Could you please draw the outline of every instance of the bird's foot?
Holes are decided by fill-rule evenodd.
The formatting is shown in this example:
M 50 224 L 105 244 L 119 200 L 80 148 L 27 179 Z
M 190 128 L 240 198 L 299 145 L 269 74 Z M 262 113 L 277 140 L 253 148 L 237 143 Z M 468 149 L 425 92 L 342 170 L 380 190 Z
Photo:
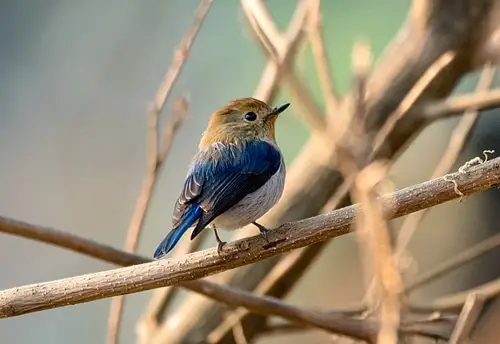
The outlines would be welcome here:
M 222 252 L 223 246 L 227 243 L 223 241 L 218 241 L 217 250 L 218 255 L 220 256 Z
M 269 242 L 268 238 L 268 234 L 271 230 L 268 229 L 264 226 L 256 222 L 252 222 L 259 230 L 260 231 L 260 235 L 268 242 Z
M 217 252 L 220 257 L 222 250 L 222 249 L 226 242 L 222 241 L 219 236 L 217 230 L 215 226 L 213 226 L 213 228 L 217 243 Z

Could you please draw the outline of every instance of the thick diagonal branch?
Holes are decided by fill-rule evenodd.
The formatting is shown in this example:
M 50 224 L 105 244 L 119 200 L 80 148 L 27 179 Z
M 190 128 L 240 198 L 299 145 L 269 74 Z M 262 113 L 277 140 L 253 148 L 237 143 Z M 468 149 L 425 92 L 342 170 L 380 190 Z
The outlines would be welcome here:
M 97 300 L 108 297 L 133 293 L 181 283 L 189 289 L 199 290 L 199 283 L 204 282 L 194 280 L 226 270 L 253 263 L 298 248 L 321 242 L 348 232 L 358 210 L 358 206 L 354 205 L 330 213 L 291 223 L 285 223 L 269 233 L 269 243 L 259 236 L 240 240 L 227 244 L 222 255 L 217 254 L 215 248 L 188 255 L 182 259 L 169 259 L 53 281 L 8 289 L 0 292 L 0 317 L 10 317 L 37 311 Z M 488 188 L 500 182 L 500 157 L 465 171 L 456 173 L 403 189 L 380 198 L 384 211 L 390 219 L 398 217 L 460 197 L 456 190 L 465 195 Z

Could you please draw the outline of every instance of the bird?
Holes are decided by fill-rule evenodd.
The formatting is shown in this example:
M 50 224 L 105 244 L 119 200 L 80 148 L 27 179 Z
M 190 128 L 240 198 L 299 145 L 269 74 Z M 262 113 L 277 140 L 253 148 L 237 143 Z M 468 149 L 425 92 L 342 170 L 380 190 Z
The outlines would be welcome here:
M 217 253 L 221 254 L 224 243 L 219 237 L 217 229 L 234 230 L 252 224 L 256 226 L 263 238 L 267 240 L 268 229 L 256 221 L 273 207 L 282 196 L 285 181 L 286 169 L 283 156 L 275 138 L 275 124 L 278 116 L 288 108 L 290 103 L 272 107 L 260 100 L 251 97 L 232 100 L 225 106 L 211 115 L 207 128 L 203 133 L 196 153 L 192 160 L 181 192 L 175 204 L 172 219 L 172 228 L 159 244 L 153 255 L 153 259 L 160 259 L 169 253 L 188 229 L 194 227 L 191 236 L 191 241 L 204 229 L 210 225 L 217 241 Z

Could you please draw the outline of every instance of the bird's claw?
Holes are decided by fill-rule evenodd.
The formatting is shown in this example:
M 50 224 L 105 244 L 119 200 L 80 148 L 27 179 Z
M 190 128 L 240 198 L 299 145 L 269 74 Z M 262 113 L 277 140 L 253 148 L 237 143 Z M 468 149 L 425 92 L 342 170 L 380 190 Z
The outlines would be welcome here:
M 254 222 L 253 223 L 259 230 L 261 237 L 269 243 L 268 234 L 271 230 L 267 229 L 265 226 L 258 224 L 260 223 Z
M 267 243 L 268 241 L 269 243 L 268 234 L 270 231 L 269 229 L 263 228 L 262 229 L 258 229 L 260 230 L 260 234 Z
M 222 249 L 226 242 L 222 241 L 219 236 L 216 228 L 214 224 L 213 227 L 213 228 L 215 236 L 217 243 L 217 252 L 220 257 L 222 250 Z
M 222 252 L 223 246 L 227 243 L 223 241 L 218 241 L 217 250 L 218 255 L 220 256 Z

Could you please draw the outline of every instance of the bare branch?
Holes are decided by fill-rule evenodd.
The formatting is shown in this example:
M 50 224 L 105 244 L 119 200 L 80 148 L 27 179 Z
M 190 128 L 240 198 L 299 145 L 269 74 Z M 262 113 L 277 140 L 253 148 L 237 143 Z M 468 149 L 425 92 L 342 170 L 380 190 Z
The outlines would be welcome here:
M 377 68 L 370 78 L 368 89 L 368 126 L 372 132 L 376 132 L 382 125 L 421 76 L 434 62 L 437 58 L 447 51 L 458 51 L 459 55 L 421 95 L 422 102 L 445 98 L 453 89 L 462 76 L 473 68 L 469 63 L 475 52 L 474 46 L 482 43 L 474 38 L 489 12 L 491 1 L 483 0 L 472 2 L 465 0 L 442 0 L 432 2 L 424 0 L 428 5 L 427 10 L 411 15 L 378 64 Z M 312 216 L 320 212 L 325 203 L 343 182 L 342 175 L 332 167 L 332 144 L 318 136 L 313 134 L 287 172 L 287 182 L 282 200 L 261 220 L 269 226 Z M 214 309 L 213 305 L 194 295 L 189 299 L 198 301 L 183 305 L 183 309 L 196 309 L 202 303 L 204 312 L 191 313 L 189 329 L 172 340 L 185 341 L 195 340 L 201 335 L 203 339 L 220 321 L 224 309 L 220 308 Z M 268 293 L 274 296 L 283 297 L 289 292 L 326 245 L 322 243 L 306 248 L 303 258 L 298 261 Z M 388 140 L 393 153 L 399 153 L 426 123 L 412 108 L 412 114 L 400 121 Z M 248 267 L 234 275 L 230 283 L 241 288 L 252 289 L 280 259 L 274 258 Z M 250 336 L 256 335 L 266 324 L 265 318 L 258 316 L 249 316 L 244 323 L 245 328 L 252 328 Z M 339 115 L 350 110 L 347 105 L 352 95 L 348 94 L 339 109 Z M 233 336 L 229 335 L 223 339 L 223 343 L 234 343 Z M 348 204 L 348 199 L 344 197 L 338 201 L 343 205 Z M 248 236 L 250 227 L 238 232 Z M 193 316 L 203 321 L 192 323 Z M 325 149 L 318 150 L 318 144 Z M 452 8 L 454 15 L 449 15 Z
M 156 94 L 153 104 L 153 111 L 159 114 L 162 112 L 168 98 L 171 89 L 178 75 L 182 70 L 185 61 L 193 42 L 197 35 L 201 27 L 213 1 L 214 0 L 201 0 L 199 5 L 195 12 L 193 23 L 188 30 L 180 45 L 174 53 L 173 60 L 168 72 L 166 73 L 162 82 Z
M 409 308 L 414 312 L 423 312 L 425 313 L 430 311 L 447 312 L 455 311 L 461 309 L 467 298 L 471 294 L 480 295 L 486 299 L 489 299 L 500 294 L 500 278 L 499 278 L 470 289 L 450 295 L 443 296 L 431 301 L 423 303 L 424 302 L 413 302 L 409 304 Z
M 350 319 L 338 314 L 322 313 L 316 311 L 301 309 L 284 303 L 280 300 L 266 296 L 257 296 L 241 291 L 233 290 L 229 299 L 222 290 L 231 288 L 219 286 L 219 293 L 210 292 L 214 298 L 230 305 L 244 307 L 258 314 L 276 316 L 289 320 L 296 324 L 323 329 L 334 333 L 346 335 L 355 338 L 371 341 L 376 334 L 377 329 L 377 325 L 369 319 Z
M 293 58 L 303 40 L 304 32 L 301 26 L 296 23 L 300 21 L 302 16 L 301 12 L 296 10 L 293 18 L 286 32 L 286 41 L 277 38 L 278 31 L 275 27 L 274 22 L 269 18 L 269 13 L 260 7 L 264 5 L 260 1 L 250 0 L 242 0 L 242 8 L 247 11 L 246 16 L 255 34 L 261 27 L 263 31 L 258 31 L 264 35 L 263 40 L 258 39 L 261 42 L 268 39 L 272 39 L 273 47 L 266 47 L 266 49 L 273 49 L 277 51 L 273 54 L 279 57 L 277 60 L 272 59 L 267 63 L 258 86 L 253 97 L 266 101 L 271 102 L 275 95 L 278 83 L 282 75 L 282 66 L 286 61 L 290 62 Z M 247 5 L 255 3 L 254 11 L 258 11 L 258 17 L 261 18 L 260 22 L 260 26 L 255 22 L 254 16 L 251 15 Z M 263 29 L 269 26 L 275 29 Z
M 162 143 L 159 154 L 157 145 L 158 139 L 158 130 L 157 126 L 158 122 L 158 113 L 152 112 L 152 123 L 149 138 L 150 143 L 149 154 L 150 165 L 148 168 L 147 173 L 130 222 L 124 249 L 128 252 L 134 252 L 138 244 L 141 233 L 143 228 L 143 224 L 147 214 L 152 194 L 156 184 L 172 142 L 176 131 L 184 120 L 186 111 L 184 100 L 180 100 L 177 105 L 182 109 L 174 109 L 174 115 L 166 122 Z M 117 344 L 124 301 L 124 297 L 120 296 L 113 299 L 110 306 L 110 311 L 108 321 L 108 344 Z
M 482 256 L 496 248 L 500 247 L 500 234 L 496 234 L 487 239 L 464 250 L 455 255 L 451 259 L 447 260 L 440 264 L 439 264 L 432 269 L 422 274 L 414 281 L 408 284 L 405 289 L 407 293 L 412 292 L 418 288 L 429 283 L 429 282 L 434 280 Z
M 193 22 L 174 54 L 174 60 L 166 74 L 155 96 L 150 112 L 148 140 L 148 164 L 147 173 L 130 222 L 125 243 L 125 251 L 134 252 L 138 244 L 144 221 L 146 217 L 154 188 L 157 182 L 159 173 L 170 149 L 175 132 L 183 121 L 186 110 L 186 101 L 178 101 L 176 110 L 170 120 L 166 123 L 161 144 L 159 142 L 159 131 L 158 127 L 159 117 L 163 110 L 171 90 L 184 64 L 194 40 L 200 29 L 213 0 L 202 0 L 197 8 Z M 119 296 L 112 300 L 108 322 L 108 344 L 117 344 L 124 301 L 124 296 Z
M 321 111 L 317 106 L 307 89 L 293 71 L 293 67 L 290 61 L 284 60 L 280 51 L 284 49 L 286 43 L 304 31 L 310 11 L 310 6 L 308 2 L 304 0 L 299 1 L 295 15 L 286 34 L 281 34 L 274 32 L 265 31 L 270 27 L 267 23 L 271 20 L 269 15 L 264 5 L 258 0 L 245 0 L 241 3 L 253 31 L 266 52 L 273 61 L 279 66 L 279 70 L 287 80 L 293 97 L 299 99 L 300 103 L 303 107 L 301 113 L 313 129 L 323 131 L 325 127 L 325 120 Z M 270 36 L 277 34 L 279 40 L 275 41 L 270 40 Z M 278 44 L 281 42 L 285 42 L 285 44 Z
M 236 322 L 238 323 L 233 326 L 233 334 L 235 338 L 237 344 L 248 344 L 248 342 L 245 336 L 244 330 L 242 325 L 241 322 Z
M 434 120 L 462 114 L 465 111 L 469 109 L 486 110 L 500 107 L 500 89 L 495 89 L 488 92 L 477 93 L 455 96 L 443 101 L 438 101 L 430 102 L 424 105 L 422 110 L 422 115 L 428 120 Z
M 388 137 L 402 117 L 406 115 L 415 103 L 431 83 L 446 66 L 452 62 L 456 54 L 451 52 L 446 52 L 439 57 L 428 69 L 416 83 L 394 111 L 390 114 L 386 121 L 377 134 L 374 141 L 374 146 L 372 156 L 377 154 L 387 140 Z
M 259 284 L 254 290 L 253 293 L 259 295 L 265 295 L 272 286 L 282 277 L 283 273 L 296 263 L 297 260 L 301 258 L 304 252 L 303 248 L 291 252 L 279 262 Z M 246 309 L 240 307 L 228 315 L 222 323 L 209 334 L 207 338 L 210 343 L 216 343 L 220 341 L 228 331 L 241 321 L 242 318 L 250 312 Z
M 309 18 L 308 34 L 319 79 L 322 88 L 324 101 L 326 106 L 326 112 L 331 119 L 340 100 L 340 96 L 336 90 L 332 72 L 329 63 L 321 31 L 320 6 L 320 0 L 314 0 L 309 2 L 311 7 Z
M 269 233 L 268 242 L 261 237 L 257 236 L 228 243 L 221 255 L 217 254 L 216 249 L 205 250 L 188 255 L 182 259 L 167 259 L 144 264 L 90 274 L 49 282 L 8 289 L 0 292 L 0 317 L 10 317 L 46 309 L 87 302 L 113 296 L 122 295 L 180 283 L 192 290 L 198 288 L 203 281 L 187 282 L 226 270 L 249 264 L 298 248 L 320 242 L 347 233 L 359 209 L 356 204 L 330 213 L 291 223 L 285 223 Z M 436 179 L 400 190 L 380 198 L 384 208 L 384 212 L 390 218 L 395 218 L 460 197 L 454 191 L 455 187 L 449 180 L 454 180 L 462 193 L 466 195 L 488 188 L 500 182 L 500 157 L 471 168 L 466 173 L 455 173 L 443 178 Z
M 472 108 L 465 111 L 462 118 L 455 128 L 451 135 L 448 145 L 442 158 L 432 174 L 431 178 L 437 178 L 447 173 L 451 170 L 464 146 L 478 118 L 478 110 Z M 426 210 L 407 216 L 404 220 L 399 231 L 396 244 L 397 248 L 396 255 L 400 258 L 404 253 L 414 233 L 426 214 Z M 489 65 L 484 68 L 477 85 L 476 90 L 476 94 L 480 94 L 486 92 L 493 80 L 497 69 Z
M 162 332 L 167 330 L 167 327 L 160 327 L 162 316 L 168 309 L 171 302 L 177 293 L 178 289 L 175 285 L 171 287 L 160 288 L 155 290 L 144 313 L 138 321 L 136 325 L 136 332 L 138 336 L 138 343 L 146 344 L 150 342 L 151 338 L 156 337 L 160 337 L 164 334 Z M 179 258 L 189 253 L 197 251 L 208 233 L 208 231 L 203 231 L 193 240 L 185 240 L 180 242 L 171 257 Z
M 484 301 L 482 297 L 474 294 L 470 294 L 467 298 L 460 314 L 457 320 L 456 326 L 453 332 L 449 341 L 450 344 L 458 344 L 465 343 L 468 339 L 471 332 L 479 316 L 483 306 Z
M 358 228 L 356 229 L 368 249 L 368 255 L 374 269 L 375 290 L 380 297 L 379 311 L 380 315 L 380 329 L 378 334 L 377 343 L 397 344 L 398 340 L 398 331 L 400 320 L 400 296 L 403 289 L 401 277 L 392 252 L 390 235 L 381 205 L 375 196 L 375 187 L 386 178 L 388 165 L 375 162 L 360 171 L 356 179 L 355 197 L 360 203 L 362 212 L 358 219 Z
M 101 243 L 72 234 L 67 232 L 32 224 L 0 216 L 0 232 L 45 243 L 70 250 L 78 253 L 104 261 L 121 266 L 127 266 L 149 262 L 151 259 L 123 251 Z

